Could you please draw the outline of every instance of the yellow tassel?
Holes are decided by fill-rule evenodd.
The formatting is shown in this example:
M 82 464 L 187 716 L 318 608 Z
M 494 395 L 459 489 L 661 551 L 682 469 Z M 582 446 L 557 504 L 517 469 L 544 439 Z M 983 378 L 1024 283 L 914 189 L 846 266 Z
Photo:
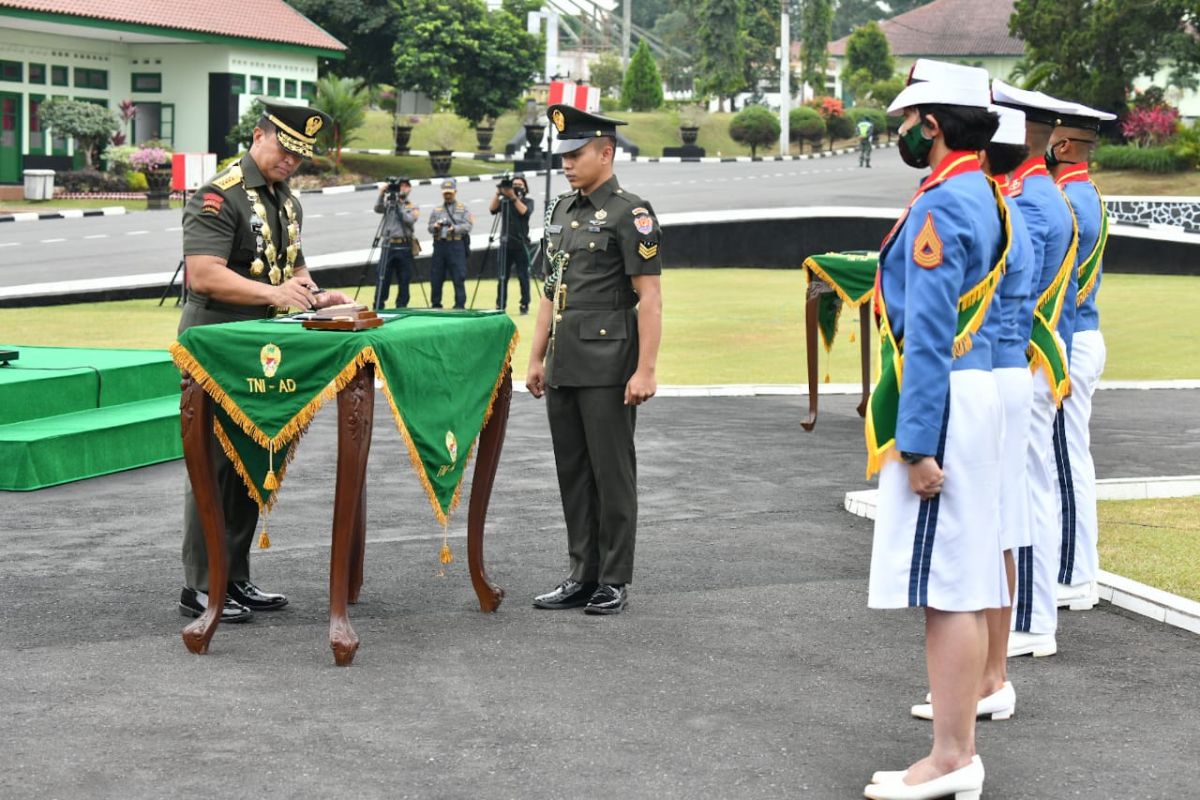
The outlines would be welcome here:
M 440 564 L 445 565 L 453 562 L 453 554 L 447 542 L 443 542 L 439 555 Z
M 270 549 L 271 544 L 266 525 L 264 522 L 264 526 L 259 538 L 258 545 L 260 549 Z
M 856 342 L 856 334 L 853 330 L 849 334 L 848 340 L 851 344 Z
M 269 470 L 263 484 L 264 488 L 269 491 L 273 491 L 278 490 L 279 486 L 274 470 Z
M 831 382 L 831 377 L 829 373 L 826 373 L 824 377 L 824 383 L 828 384 L 829 383 Z

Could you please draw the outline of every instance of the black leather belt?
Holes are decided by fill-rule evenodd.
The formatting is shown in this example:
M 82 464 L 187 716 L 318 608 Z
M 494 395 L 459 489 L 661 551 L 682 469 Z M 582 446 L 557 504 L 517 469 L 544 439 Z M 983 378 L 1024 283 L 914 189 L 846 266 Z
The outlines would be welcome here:
M 393 238 L 389 239 L 389 244 L 407 244 L 411 243 L 411 238 L 407 237 L 402 238 Z
M 273 318 L 278 314 L 278 310 L 275 306 L 241 305 L 220 302 L 194 292 L 188 292 L 187 304 L 201 308 L 245 319 L 256 319 Z

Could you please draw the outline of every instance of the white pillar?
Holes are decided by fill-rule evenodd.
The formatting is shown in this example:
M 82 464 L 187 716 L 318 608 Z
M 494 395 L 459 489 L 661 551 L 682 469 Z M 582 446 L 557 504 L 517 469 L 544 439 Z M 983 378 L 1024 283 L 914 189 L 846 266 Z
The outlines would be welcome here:
M 780 155 L 787 155 L 790 137 L 789 124 L 790 100 L 790 43 L 789 16 L 786 10 L 786 0 L 782 0 L 781 5 L 780 85 Z

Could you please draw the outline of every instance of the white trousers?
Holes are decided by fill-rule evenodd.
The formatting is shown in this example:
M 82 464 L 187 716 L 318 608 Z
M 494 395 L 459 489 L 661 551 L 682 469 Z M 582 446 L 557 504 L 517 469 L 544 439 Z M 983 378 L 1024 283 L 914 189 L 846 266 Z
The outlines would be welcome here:
M 929 607 L 947 611 L 970 611 L 1007 606 L 1009 601 L 999 538 L 999 496 L 1003 410 L 992 372 L 981 370 L 951 371 L 949 403 L 943 425 L 943 442 L 940 455 L 944 473 L 943 491 L 932 500 L 924 501 L 909 487 L 907 464 L 890 459 L 881 470 L 869 585 L 869 606 L 873 608 Z
M 1001 522 L 1000 541 L 1002 551 L 1031 545 L 1029 491 L 1027 465 L 1033 396 L 1033 377 L 1028 367 L 993 369 L 1004 412 L 1000 498 L 1000 518 Z
M 1033 376 L 1030 434 L 1027 460 L 1030 514 L 1030 544 L 1019 548 L 1017 554 L 1016 598 L 1012 618 L 1012 630 L 1039 634 L 1055 634 L 1057 626 L 1057 579 L 1061 534 L 1058 512 L 1058 484 L 1054 461 L 1054 435 L 1056 408 L 1044 371 L 1038 370 Z
M 1073 336 L 1070 369 L 1072 389 L 1070 396 L 1065 398 L 1056 427 L 1055 450 L 1060 489 L 1059 495 L 1062 530 L 1061 550 L 1057 582 L 1066 585 L 1085 584 L 1095 580 L 1099 569 L 1098 546 L 1098 530 L 1095 468 L 1090 449 L 1090 421 L 1093 397 L 1106 362 L 1106 347 L 1101 331 L 1080 331 Z

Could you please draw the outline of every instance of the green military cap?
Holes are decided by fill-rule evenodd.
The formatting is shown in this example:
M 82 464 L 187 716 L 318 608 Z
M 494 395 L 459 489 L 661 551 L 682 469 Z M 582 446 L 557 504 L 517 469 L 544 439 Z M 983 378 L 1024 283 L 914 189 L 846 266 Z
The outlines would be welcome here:
M 264 107 L 264 116 L 277 127 L 277 140 L 285 150 L 305 158 L 313 158 L 313 145 L 319 132 L 332 124 L 332 119 L 324 112 L 313 108 L 282 103 L 268 98 L 258 98 Z
M 595 137 L 616 137 L 616 126 L 628 124 L 625 121 L 590 113 L 566 104 L 554 104 L 547 109 L 548 116 L 556 131 L 557 142 L 554 149 L 555 154 L 570 153 L 582 147 Z

